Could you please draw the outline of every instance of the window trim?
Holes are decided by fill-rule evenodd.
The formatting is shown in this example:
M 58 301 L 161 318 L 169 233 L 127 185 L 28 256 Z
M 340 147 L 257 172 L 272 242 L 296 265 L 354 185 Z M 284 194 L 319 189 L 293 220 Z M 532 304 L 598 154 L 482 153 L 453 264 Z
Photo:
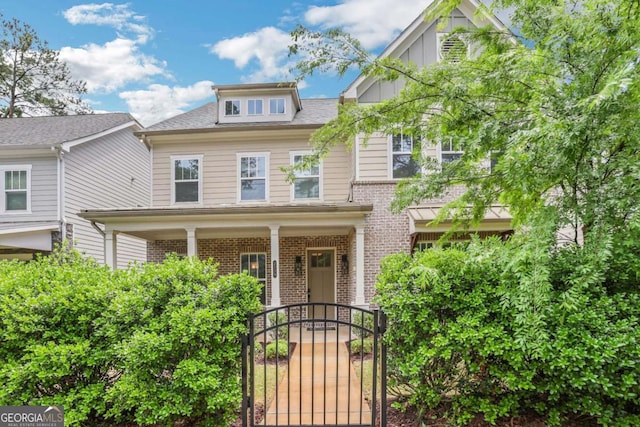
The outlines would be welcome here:
M 0 190 L 2 193 L 2 200 L 0 206 L 0 212 L 9 215 L 19 215 L 30 214 L 32 213 L 31 208 L 32 208 L 31 201 L 32 190 L 31 186 L 32 172 L 32 165 L 19 164 L 21 165 L 0 165 Z M 5 173 L 9 171 L 26 172 L 26 195 L 26 210 L 8 210 L 6 204 L 6 196 L 7 192 L 5 188 Z
M 268 259 L 267 260 L 268 254 L 265 252 L 241 252 L 239 255 L 239 270 L 241 274 L 245 271 L 251 276 L 255 278 L 262 283 L 264 283 L 263 292 L 264 300 L 263 305 L 266 305 L 267 297 L 267 291 L 269 276 L 268 268 L 269 264 Z M 260 255 L 264 255 L 264 263 L 265 261 L 264 269 L 265 277 L 261 278 L 251 275 L 251 270 L 242 270 L 242 260 L 243 256 L 258 256 Z M 251 264 L 251 258 L 249 258 L 248 263 Z M 258 271 L 260 269 L 258 265 Z
M 397 152 L 393 151 L 393 137 L 397 135 L 403 136 L 403 132 L 400 132 L 388 135 L 388 141 L 387 145 L 388 153 L 388 175 L 389 179 L 395 181 L 399 181 L 403 179 L 407 179 L 407 177 L 394 177 L 394 155 L 406 154 L 408 152 Z M 423 168 L 417 160 L 413 159 L 413 151 L 415 150 L 416 140 L 420 145 L 420 152 L 422 156 L 424 152 L 425 145 L 422 138 L 417 138 L 411 135 L 412 143 L 412 147 L 411 154 L 413 161 L 417 163 L 418 168 L 418 172 L 422 173 L 424 172 Z
M 261 98 L 252 98 L 247 100 L 247 115 L 250 116 L 263 116 L 264 114 L 264 100 Z M 251 108 L 250 106 L 252 102 L 256 103 L 259 102 L 261 112 L 259 113 L 254 112 L 254 113 L 251 112 Z M 258 104 L 254 104 L 254 111 L 255 109 L 255 105 L 257 105 Z
M 287 111 L 287 105 L 286 98 L 282 97 L 272 97 L 274 98 L 269 98 L 269 115 L 285 115 Z M 273 112 L 271 108 L 271 102 L 274 101 L 279 101 L 277 100 L 282 100 L 283 106 L 283 111 L 282 113 L 278 112 Z
M 203 168 L 203 163 L 204 155 L 200 154 L 198 155 L 176 155 L 170 156 L 171 179 L 170 184 L 171 189 L 170 192 L 170 198 L 171 206 L 203 206 L 203 177 L 204 173 Z M 175 175 L 175 161 L 179 160 L 198 160 L 198 202 L 176 202 L 175 182 L 176 184 Z
M 461 158 L 465 151 L 463 150 L 444 150 L 442 141 L 440 141 L 437 145 L 437 154 L 438 162 L 441 166 L 444 164 L 442 158 L 443 160 L 443 154 L 457 154 L 461 155 L 457 159 Z M 453 137 L 450 137 L 449 142 L 449 147 L 453 149 Z M 445 163 L 449 163 L 451 162 L 447 162 Z
M 224 102 L 224 116 L 227 117 L 237 117 L 242 115 L 242 103 L 240 99 L 226 99 Z M 237 102 L 238 104 L 238 113 L 236 114 L 228 114 L 226 109 L 227 103 L 234 103 Z
M 318 198 L 295 198 L 295 179 L 290 186 L 291 190 L 290 196 L 292 202 L 317 201 L 323 201 L 323 162 L 321 159 L 318 165 L 318 175 L 317 175 L 319 182 L 319 193 Z M 290 151 L 290 164 L 294 166 L 295 157 L 300 156 L 311 155 L 313 151 L 305 150 L 299 151 Z M 299 177 L 296 172 L 296 178 L 309 178 L 315 177 L 315 175 L 305 176 L 301 176 Z
M 269 181 L 270 171 L 269 167 L 270 163 L 270 152 L 250 152 L 244 153 L 237 153 L 237 199 L 238 203 L 262 203 L 269 202 Z M 243 178 L 241 176 L 241 163 L 242 159 L 247 157 L 265 157 L 265 174 L 264 178 L 265 182 L 265 195 L 264 199 L 254 200 L 242 200 L 241 182 Z

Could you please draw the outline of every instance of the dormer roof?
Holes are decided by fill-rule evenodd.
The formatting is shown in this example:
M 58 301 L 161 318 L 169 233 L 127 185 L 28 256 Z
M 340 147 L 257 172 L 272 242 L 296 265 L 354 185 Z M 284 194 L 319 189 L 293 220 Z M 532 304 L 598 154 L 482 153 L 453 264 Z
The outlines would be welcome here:
M 286 94 L 290 94 L 296 107 L 296 111 L 303 109 L 296 82 L 280 82 L 278 83 L 261 83 L 243 84 L 221 85 L 213 85 L 212 87 L 218 101 L 220 101 L 222 97 L 227 97 L 253 95 L 259 95 L 264 93 L 275 94 L 273 93 Z

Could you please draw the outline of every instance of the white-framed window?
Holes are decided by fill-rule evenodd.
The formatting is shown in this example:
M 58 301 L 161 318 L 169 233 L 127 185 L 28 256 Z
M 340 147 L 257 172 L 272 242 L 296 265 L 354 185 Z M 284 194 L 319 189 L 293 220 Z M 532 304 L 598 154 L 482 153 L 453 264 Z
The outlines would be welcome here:
M 414 176 L 420 172 L 421 168 L 419 164 L 414 158 L 413 154 L 414 152 L 415 144 L 420 144 L 414 137 L 400 133 L 391 136 L 390 141 L 390 145 L 391 159 L 390 164 L 391 170 L 390 172 L 391 178 L 396 179 L 408 178 Z
M 470 45 L 463 35 L 458 33 L 453 34 L 449 33 L 437 33 L 437 58 L 439 62 L 444 62 L 457 63 L 469 56 L 470 52 Z
M 0 166 L 0 187 L 2 190 L 2 212 L 7 213 L 30 213 L 31 209 L 31 165 L 12 165 L 10 166 Z
M 285 114 L 285 99 L 283 98 L 271 98 L 269 101 L 269 114 Z
M 202 179 L 203 155 L 186 155 L 182 156 L 171 156 L 171 180 L 172 184 L 171 189 L 172 199 L 172 204 L 202 204 Z
M 269 153 L 238 153 L 238 201 L 264 201 L 268 200 L 268 183 Z
M 225 104 L 225 111 L 224 109 L 225 116 L 236 116 L 241 114 L 241 101 L 239 100 L 226 100 L 224 106 Z
M 292 200 L 320 200 L 322 197 L 322 168 L 320 163 L 303 170 L 294 172 L 296 177 L 292 187 Z M 296 165 L 301 163 L 304 161 L 305 157 L 311 154 L 310 152 L 291 152 L 291 164 Z
M 249 99 L 247 103 L 247 111 L 248 115 L 262 115 L 263 113 L 263 100 L 261 99 Z
M 240 256 L 240 272 L 247 272 L 250 276 L 254 277 L 263 285 L 262 289 L 261 300 L 262 304 L 266 304 L 267 269 L 266 266 L 266 253 L 242 253 Z
M 438 159 L 441 165 L 447 164 L 460 159 L 464 153 L 464 149 L 463 144 L 459 142 L 454 140 L 454 138 L 449 138 L 440 142 L 438 153 Z

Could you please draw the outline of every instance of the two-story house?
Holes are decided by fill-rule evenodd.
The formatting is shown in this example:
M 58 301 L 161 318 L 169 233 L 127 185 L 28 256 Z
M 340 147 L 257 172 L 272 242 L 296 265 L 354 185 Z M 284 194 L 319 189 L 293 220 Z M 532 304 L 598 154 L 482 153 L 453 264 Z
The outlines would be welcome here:
M 103 231 L 77 215 L 80 209 L 148 205 L 150 184 L 150 148 L 132 133 L 143 128 L 130 114 L 121 113 L 84 115 L 18 118 L 5 118 L 0 121 L 0 259 L 30 259 L 37 253 L 49 253 L 55 244 L 66 240 L 83 253 L 102 262 L 104 254 Z M 121 267 L 131 260 L 146 261 L 146 241 L 131 237 L 125 237 L 120 241 Z
M 371 301 L 381 258 L 392 253 L 428 247 L 450 226 L 445 223 L 434 227 L 430 223 L 445 200 L 432 200 L 393 215 L 389 208 L 398 180 L 417 172 L 411 158 L 415 141 L 403 135 L 374 135 L 365 147 L 357 142 L 353 150 L 337 144 L 319 165 L 299 173 L 293 183 L 288 183 L 280 168 L 297 163 L 310 150 L 309 139 L 311 133 L 336 115 L 338 102 L 378 102 L 400 91 L 400 82 L 383 82 L 360 76 L 336 99 L 300 99 L 295 84 L 285 83 L 214 86 L 217 101 L 157 124 L 137 133 L 153 148 L 152 206 L 142 209 L 87 210 L 80 216 L 105 225 L 107 262 L 113 266 L 118 257 L 115 243 L 120 235 L 131 235 L 148 240 L 148 260 L 160 261 L 170 252 L 203 258 L 212 258 L 219 263 L 219 273 L 247 271 L 265 284 L 265 305 L 276 306 L 305 301 L 365 305 Z M 448 30 L 438 30 L 436 21 L 426 23 L 421 15 L 383 52 L 423 66 L 459 50 L 461 41 L 448 36 L 451 26 L 475 25 L 477 4 L 467 0 L 450 17 Z M 510 217 L 496 207 L 476 231 L 486 234 L 502 233 L 510 230 Z M 445 162 L 460 154 L 456 146 L 425 146 L 423 151 Z

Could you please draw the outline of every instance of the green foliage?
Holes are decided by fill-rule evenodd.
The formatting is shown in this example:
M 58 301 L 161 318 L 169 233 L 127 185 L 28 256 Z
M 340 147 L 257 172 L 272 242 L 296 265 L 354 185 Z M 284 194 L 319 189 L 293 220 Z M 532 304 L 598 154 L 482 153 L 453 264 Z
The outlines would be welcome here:
M 452 409 L 451 417 L 462 425 L 478 412 L 493 423 L 498 417 L 517 415 L 520 411 L 533 409 L 547 416 L 550 425 L 558 425 L 565 417 L 576 414 L 595 417 L 604 426 L 630 426 L 639 424 L 640 388 L 639 340 L 640 295 L 638 291 L 609 294 L 605 285 L 604 264 L 592 258 L 603 252 L 575 246 L 562 247 L 544 256 L 538 249 L 517 238 L 507 243 L 496 241 L 474 242 L 464 251 L 457 249 L 424 251 L 413 256 L 403 254 L 386 257 L 378 280 L 376 301 L 388 315 L 388 328 L 385 337 L 389 350 L 390 387 L 410 391 L 409 400 L 423 412 L 437 407 L 446 401 Z M 529 312 L 517 309 L 513 296 L 524 289 L 546 287 L 545 302 Z M 544 339 L 521 339 L 523 319 L 536 324 Z M 544 272 L 533 279 L 536 267 Z M 534 286 L 521 286 L 532 280 L 538 283 Z M 536 309 L 544 313 L 536 318 Z
M 236 415 L 240 394 L 238 379 L 240 368 L 240 337 L 247 332 L 245 320 L 250 312 L 258 311 L 260 290 L 257 280 L 246 275 L 217 276 L 215 264 L 192 259 L 169 258 L 162 264 L 136 265 L 127 270 L 114 272 L 80 256 L 77 252 L 56 250 L 53 255 L 28 263 L 0 262 L 0 382 L 0 400 L 5 404 L 59 404 L 65 406 L 65 421 L 70 426 L 103 423 L 115 424 L 136 423 L 142 425 L 169 423 L 181 418 L 188 418 L 206 425 L 223 425 Z
M 365 354 L 373 354 L 373 338 L 364 338 L 360 337 L 362 338 L 355 339 L 349 342 L 350 354 L 354 355 Z
M 268 343 L 265 348 L 265 359 L 270 360 L 278 358 L 278 359 L 283 358 L 287 358 L 289 354 L 289 342 L 285 340 L 277 340 Z
M 58 51 L 49 48 L 47 42 L 41 40 L 33 28 L 15 19 L 1 21 L 0 56 L 0 112 L 2 117 L 13 117 L 41 115 L 63 115 L 71 113 L 90 113 L 90 108 L 78 97 L 86 92 L 86 84 L 82 81 L 74 80 L 66 64 L 60 60 Z
M 287 341 L 289 336 L 289 328 L 287 316 L 285 313 L 279 312 L 271 312 L 267 316 L 269 327 L 275 327 L 269 331 L 269 337 L 273 340 L 282 340 Z M 276 325 L 281 325 L 285 325 L 276 327 Z
M 352 316 L 352 324 L 354 325 L 351 330 L 352 334 L 359 338 L 365 337 L 371 335 L 369 331 L 373 331 L 374 325 L 374 319 L 372 314 L 358 311 L 355 311 Z

